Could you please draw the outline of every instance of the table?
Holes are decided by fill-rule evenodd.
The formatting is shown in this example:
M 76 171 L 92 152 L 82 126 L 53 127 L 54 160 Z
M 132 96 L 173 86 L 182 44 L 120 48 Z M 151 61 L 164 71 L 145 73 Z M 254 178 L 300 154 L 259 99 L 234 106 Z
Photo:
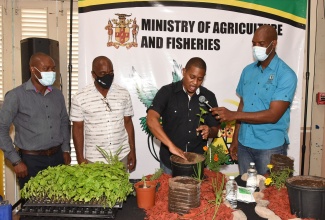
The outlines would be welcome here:
M 137 204 L 136 197 L 132 195 L 129 195 L 127 199 L 123 204 L 122 208 L 118 209 L 118 210 L 115 217 L 116 220 L 142 220 L 145 218 L 146 214 L 144 210 L 139 208 L 138 208 Z M 237 209 L 241 209 L 246 215 L 248 220 L 249 219 L 260 220 L 265 220 L 265 218 L 261 218 L 255 213 L 255 209 L 256 203 L 249 203 L 249 204 L 241 202 L 237 202 Z M 20 220 L 38 219 L 51 220 L 55 220 L 64 219 L 62 218 L 42 217 L 38 217 L 32 216 L 34 217 L 20 218 Z M 241 176 L 237 176 L 235 179 L 238 185 L 241 186 L 245 186 L 245 181 L 241 180 Z M 16 215 L 13 219 L 17 220 L 19 219 Z M 135 182 L 138 180 L 133 180 L 130 182 Z M 73 218 L 71 218 L 64 218 L 69 220 Z

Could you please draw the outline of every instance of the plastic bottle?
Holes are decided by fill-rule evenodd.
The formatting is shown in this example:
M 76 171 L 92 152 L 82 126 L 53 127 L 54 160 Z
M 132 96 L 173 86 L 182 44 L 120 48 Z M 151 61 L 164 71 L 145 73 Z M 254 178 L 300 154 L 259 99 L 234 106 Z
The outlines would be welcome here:
M 235 209 L 237 206 L 237 194 L 238 186 L 235 180 L 234 176 L 230 176 L 229 179 L 226 184 L 226 199 L 230 204 L 233 209 Z
M 257 185 L 257 171 L 255 167 L 255 163 L 254 162 L 250 162 L 250 165 L 247 171 L 247 180 L 246 187 L 250 189 L 253 193 L 256 189 Z

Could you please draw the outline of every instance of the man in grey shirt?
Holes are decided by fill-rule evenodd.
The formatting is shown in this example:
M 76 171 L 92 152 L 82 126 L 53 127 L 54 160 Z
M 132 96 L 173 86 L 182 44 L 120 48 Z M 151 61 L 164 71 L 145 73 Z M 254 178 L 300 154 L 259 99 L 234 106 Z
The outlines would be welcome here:
M 14 171 L 19 179 L 20 188 L 23 188 L 24 184 L 41 170 L 45 169 L 49 166 L 55 166 L 61 164 L 70 164 L 71 160 L 70 153 L 70 140 L 69 119 L 66 108 L 64 98 L 60 90 L 52 86 L 56 77 L 54 60 L 49 56 L 43 53 L 36 53 L 30 57 L 30 66 L 31 78 L 26 82 L 6 94 L 2 109 L 0 111 L 0 147 L 4 152 L 5 158 L 9 160 L 13 165 Z M 13 143 L 9 135 L 10 127 L 12 123 L 15 127 L 15 135 Z

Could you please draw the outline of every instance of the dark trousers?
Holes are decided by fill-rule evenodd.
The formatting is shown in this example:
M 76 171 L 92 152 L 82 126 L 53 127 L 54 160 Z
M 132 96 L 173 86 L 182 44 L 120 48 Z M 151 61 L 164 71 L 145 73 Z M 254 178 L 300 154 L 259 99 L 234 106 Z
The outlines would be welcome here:
M 19 178 L 19 182 L 20 188 L 21 190 L 27 182 L 28 182 L 30 178 L 36 176 L 38 172 L 45 169 L 50 166 L 56 166 L 62 164 L 64 164 L 63 154 L 61 150 L 58 150 L 56 153 L 50 156 L 42 155 L 33 155 L 21 154 L 21 158 L 22 160 L 26 165 L 28 170 L 28 174 L 27 176 L 23 178 Z

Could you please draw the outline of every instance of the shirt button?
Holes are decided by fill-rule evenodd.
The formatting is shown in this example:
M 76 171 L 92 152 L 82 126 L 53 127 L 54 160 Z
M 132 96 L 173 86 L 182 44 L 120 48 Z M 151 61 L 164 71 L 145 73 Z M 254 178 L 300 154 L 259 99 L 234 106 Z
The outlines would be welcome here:
M 49 127 L 52 128 L 52 126 Z
M 50 118 L 50 116 L 47 117 Z
M 191 121 L 191 119 L 188 120 Z
M 53 137 L 50 138 L 53 139 Z
M 175 110 L 174 112 L 176 113 L 178 111 Z
M 191 131 L 188 132 L 191 133 Z
M 191 111 L 191 109 L 188 110 Z
M 190 144 L 190 142 L 187 143 Z
M 46 109 L 48 106 L 49 105 L 46 105 Z

